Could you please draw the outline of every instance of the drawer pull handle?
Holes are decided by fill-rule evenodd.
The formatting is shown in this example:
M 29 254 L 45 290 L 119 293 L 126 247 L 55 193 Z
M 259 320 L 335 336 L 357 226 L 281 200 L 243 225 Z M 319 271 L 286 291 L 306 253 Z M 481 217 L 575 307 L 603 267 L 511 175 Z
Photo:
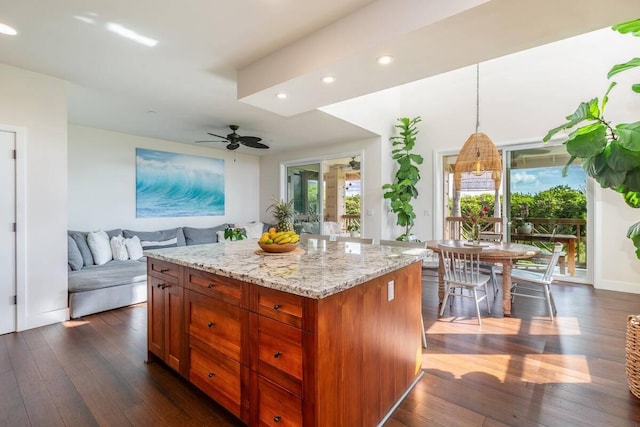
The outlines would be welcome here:
M 215 322 L 209 321 L 211 322 L 207 322 L 209 323 L 207 324 L 209 328 L 210 328 L 215 325 Z
M 157 288 L 162 289 L 166 289 L 164 288 L 169 287 L 165 284 L 167 283 L 158 283 L 157 286 Z
M 281 307 L 281 305 L 277 304 L 273 306 L 274 311 L 275 310 L 279 310 Z
M 215 373 L 214 372 L 210 372 L 209 374 L 208 372 L 208 377 L 211 378 L 215 376 Z
M 167 268 L 165 269 L 160 269 L 161 274 L 162 273 L 165 273 L 171 270 Z
M 207 287 L 208 288 L 210 289 L 216 286 L 215 283 L 209 283 Z
M 274 353 L 274 358 L 279 358 L 282 354 L 282 353 L 278 351 L 279 352 Z
M 281 420 L 281 416 L 274 416 L 273 420 L 277 423 L 278 422 Z

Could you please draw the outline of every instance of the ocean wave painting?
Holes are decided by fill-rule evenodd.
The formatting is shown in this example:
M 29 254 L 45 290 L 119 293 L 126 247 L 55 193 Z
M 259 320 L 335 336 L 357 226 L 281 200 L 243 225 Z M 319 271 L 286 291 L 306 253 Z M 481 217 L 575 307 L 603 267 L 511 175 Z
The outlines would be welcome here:
M 221 216 L 225 214 L 224 173 L 224 160 L 205 157 L 187 155 L 146 149 L 136 148 L 136 218 L 159 217 L 214 216 Z

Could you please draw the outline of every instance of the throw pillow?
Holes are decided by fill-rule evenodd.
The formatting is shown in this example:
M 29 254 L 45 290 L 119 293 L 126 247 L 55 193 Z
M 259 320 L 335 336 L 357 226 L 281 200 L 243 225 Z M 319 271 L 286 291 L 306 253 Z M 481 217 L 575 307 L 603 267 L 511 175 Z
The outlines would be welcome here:
M 102 265 L 113 259 L 113 257 L 107 233 L 103 231 L 96 232 L 89 232 L 87 236 L 87 243 L 91 251 L 94 261 L 95 265 Z
M 70 235 L 76 243 L 79 250 L 82 255 L 83 261 L 84 266 L 89 266 L 94 265 L 93 255 L 92 257 L 91 251 L 87 243 L 86 234 L 81 232 L 74 232 Z
M 238 226 L 246 229 L 248 239 L 260 238 L 262 234 L 263 230 L 263 225 L 265 225 L 261 222 L 253 222 L 246 224 Z
M 77 271 L 83 268 L 84 263 L 82 255 L 75 241 L 72 237 L 68 235 L 68 265 L 72 271 Z
M 146 232 L 144 231 L 140 231 L 124 230 L 123 233 L 125 238 L 131 238 L 134 236 L 138 236 L 141 242 L 141 245 L 144 250 L 165 248 L 178 246 L 178 231 L 179 231 L 183 241 L 184 239 L 181 229 L 176 228 L 167 230 Z
M 137 260 L 143 257 L 143 249 L 140 240 L 137 235 L 131 238 L 127 238 L 124 240 L 128 255 L 131 260 Z
M 120 235 L 111 237 L 110 244 L 114 260 L 125 260 L 129 259 L 128 251 L 125 245 L 125 238 Z
M 185 237 L 186 245 L 193 245 L 202 244 L 213 243 L 217 242 L 217 237 L 216 232 L 221 229 L 217 227 L 203 228 L 183 227 L 183 232 Z

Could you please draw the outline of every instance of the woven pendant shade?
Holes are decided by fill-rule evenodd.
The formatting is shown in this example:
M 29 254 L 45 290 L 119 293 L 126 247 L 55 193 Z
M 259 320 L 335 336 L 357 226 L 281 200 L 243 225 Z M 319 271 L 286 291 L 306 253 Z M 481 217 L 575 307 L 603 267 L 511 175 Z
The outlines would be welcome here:
M 463 178 L 463 174 L 467 173 L 480 176 L 490 173 L 491 178 L 494 182 L 494 188 L 499 190 L 501 183 L 502 163 L 499 151 L 489 137 L 483 133 L 473 133 L 466 141 L 458 155 L 454 168 L 454 184 L 456 190 L 463 189 L 462 182 Z
M 457 158 L 454 168 L 454 185 L 456 190 L 469 190 L 473 189 L 482 190 L 488 189 L 490 182 L 486 182 L 490 179 L 493 180 L 493 189 L 498 190 L 501 184 L 502 163 L 500 154 L 493 142 L 486 134 L 478 132 L 480 122 L 479 121 L 480 98 L 479 97 L 479 62 L 476 66 L 476 123 L 475 132 L 467 140 L 463 146 Z

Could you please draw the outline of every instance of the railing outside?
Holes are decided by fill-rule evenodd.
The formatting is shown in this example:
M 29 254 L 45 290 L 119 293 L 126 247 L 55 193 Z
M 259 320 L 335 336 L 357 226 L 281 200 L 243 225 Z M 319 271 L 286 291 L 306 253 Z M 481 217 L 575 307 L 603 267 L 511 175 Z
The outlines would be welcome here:
M 576 236 L 576 265 L 582 268 L 586 268 L 586 220 L 573 218 L 527 218 L 526 221 L 532 223 L 532 234 L 567 234 Z M 471 224 L 463 221 L 462 217 L 447 217 L 444 235 L 444 239 L 469 239 L 471 235 Z M 502 224 L 503 218 L 499 218 L 490 217 L 484 219 L 481 225 L 481 232 L 493 232 L 502 233 Z M 510 234 L 515 232 L 515 224 L 519 222 L 526 222 L 523 218 L 512 218 Z M 551 242 L 536 242 L 536 244 L 543 247 L 548 250 L 552 246 Z M 508 236 L 504 236 L 505 241 Z

